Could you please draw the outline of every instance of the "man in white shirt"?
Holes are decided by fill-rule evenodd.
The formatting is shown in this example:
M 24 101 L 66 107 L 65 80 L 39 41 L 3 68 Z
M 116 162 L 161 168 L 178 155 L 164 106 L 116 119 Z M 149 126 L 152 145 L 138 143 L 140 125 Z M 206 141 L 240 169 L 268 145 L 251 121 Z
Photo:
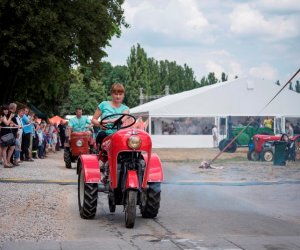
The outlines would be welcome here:
M 215 126 L 214 124 L 212 129 L 213 143 L 213 147 L 218 147 L 218 132 L 216 124 Z

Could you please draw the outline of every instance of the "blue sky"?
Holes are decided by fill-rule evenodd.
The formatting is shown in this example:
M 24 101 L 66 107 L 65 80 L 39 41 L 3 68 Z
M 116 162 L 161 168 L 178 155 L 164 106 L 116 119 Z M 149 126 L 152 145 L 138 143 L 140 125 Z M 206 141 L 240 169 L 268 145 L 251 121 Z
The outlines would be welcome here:
M 182 66 L 185 62 L 193 69 L 198 80 L 209 72 L 215 72 L 219 78 L 222 71 L 227 73 L 231 79 L 236 75 L 240 77 L 247 76 L 253 76 L 274 81 L 278 79 L 283 82 L 289 78 L 300 66 L 300 0 L 225 0 L 125 0 L 124 7 L 126 21 L 130 24 L 130 28 L 122 30 L 121 38 L 112 38 L 111 47 L 106 49 L 108 57 L 104 59 L 115 65 L 125 65 L 130 52 L 130 48 L 138 43 L 146 50 L 148 56 L 160 60 L 175 61 Z

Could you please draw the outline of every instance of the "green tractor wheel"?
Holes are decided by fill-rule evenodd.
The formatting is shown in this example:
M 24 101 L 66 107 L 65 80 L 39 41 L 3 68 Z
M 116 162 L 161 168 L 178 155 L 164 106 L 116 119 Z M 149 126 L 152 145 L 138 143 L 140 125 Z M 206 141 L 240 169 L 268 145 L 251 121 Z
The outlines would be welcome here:
M 231 141 L 230 139 L 224 139 L 220 141 L 219 146 L 220 151 L 223 151 L 224 149 Z M 238 146 L 236 142 L 233 142 L 224 152 L 234 153 L 236 151 L 237 147 Z
M 220 141 L 219 144 L 219 150 L 222 151 L 225 147 L 226 145 L 225 144 L 227 139 L 224 139 Z

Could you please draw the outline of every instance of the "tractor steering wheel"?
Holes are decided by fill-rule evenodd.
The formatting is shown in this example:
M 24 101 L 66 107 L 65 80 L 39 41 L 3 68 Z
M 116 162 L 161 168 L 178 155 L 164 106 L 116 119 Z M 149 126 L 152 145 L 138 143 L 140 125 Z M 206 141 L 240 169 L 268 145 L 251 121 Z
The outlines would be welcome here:
M 123 129 L 127 128 L 131 126 L 136 123 L 136 119 L 133 115 L 121 113 L 116 113 L 118 114 L 112 114 L 105 117 L 101 119 L 100 123 L 101 125 L 102 126 L 107 129 L 115 129 L 120 130 L 118 129 Z M 133 122 L 125 126 L 122 126 L 122 121 L 123 117 L 125 117 L 127 116 L 133 119 Z M 118 118 L 113 123 L 109 123 L 109 125 L 105 124 L 103 124 L 103 120 L 104 121 L 111 117 L 115 117 L 116 116 L 121 116 Z

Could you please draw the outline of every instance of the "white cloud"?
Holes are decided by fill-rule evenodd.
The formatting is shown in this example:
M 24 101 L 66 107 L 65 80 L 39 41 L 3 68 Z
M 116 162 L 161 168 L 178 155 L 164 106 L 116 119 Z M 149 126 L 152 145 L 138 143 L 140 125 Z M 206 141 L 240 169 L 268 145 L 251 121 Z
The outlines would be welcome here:
M 231 32 L 237 35 L 242 36 L 248 37 L 253 36 L 253 37 L 258 36 L 268 40 L 278 40 L 291 38 L 299 36 L 299 25 L 295 17 L 277 16 L 267 18 L 258 10 L 251 7 L 247 4 L 243 4 L 237 6 L 229 16 L 231 22 L 230 27 Z
M 300 11 L 300 7 L 299 0 L 258 0 L 253 4 L 256 6 L 269 10 L 284 12 L 288 11 L 289 12 L 293 12 Z
M 172 0 L 170 1 L 164 1 L 160 4 L 156 1 L 141 1 L 135 5 L 125 2 L 124 7 L 126 19 L 134 31 L 152 32 L 167 36 L 173 39 L 187 40 L 192 39 L 199 43 L 202 40 L 196 40 L 201 38 L 206 41 L 212 42 L 213 39 L 205 34 L 209 29 L 210 24 L 201 11 L 199 11 L 195 0 Z M 209 37 L 210 38 L 205 40 L 205 37 Z
M 223 70 L 231 79 L 236 75 L 242 77 L 250 74 L 265 78 L 285 79 L 286 72 L 291 72 L 300 66 L 300 45 L 299 41 L 300 25 L 299 0 L 245 0 L 241 1 L 233 0 L 224 1 L 220 0 L 207 1 L 187 0 L 126 0 L 123 6 L 125 10 L 125 19 L 132 27 L 124 30 L 120 39 L 113 38 L 111 48 L 107 48 L 108 56 L 107 60 L 115 64 L 126 64 L 126 60 L 130 53 L 130 48 L 138 42 L 144 48 L 149 57 L 153 57 L 158 60 L 174 60 L 181 65 L 185 63 L 193 69 L 198 80 L 213 70 L 217 74 Z
M 268 80 L 272 80 L 274 81 L 278 79 L 278 74 L 276 70 L 274 68 L 267 64 L 262 64 L 262 65 L 250 68 L 249 71 L 249 75 L 255 77 L 262 78 Z
M 222 65 L 219 64 L 214 61 L 208 61 L 206 64 L 207 73 L 208 72 L 214 72 L 216 76 L 216 77 L 220 79 L 221 74 L 225 71 Z

